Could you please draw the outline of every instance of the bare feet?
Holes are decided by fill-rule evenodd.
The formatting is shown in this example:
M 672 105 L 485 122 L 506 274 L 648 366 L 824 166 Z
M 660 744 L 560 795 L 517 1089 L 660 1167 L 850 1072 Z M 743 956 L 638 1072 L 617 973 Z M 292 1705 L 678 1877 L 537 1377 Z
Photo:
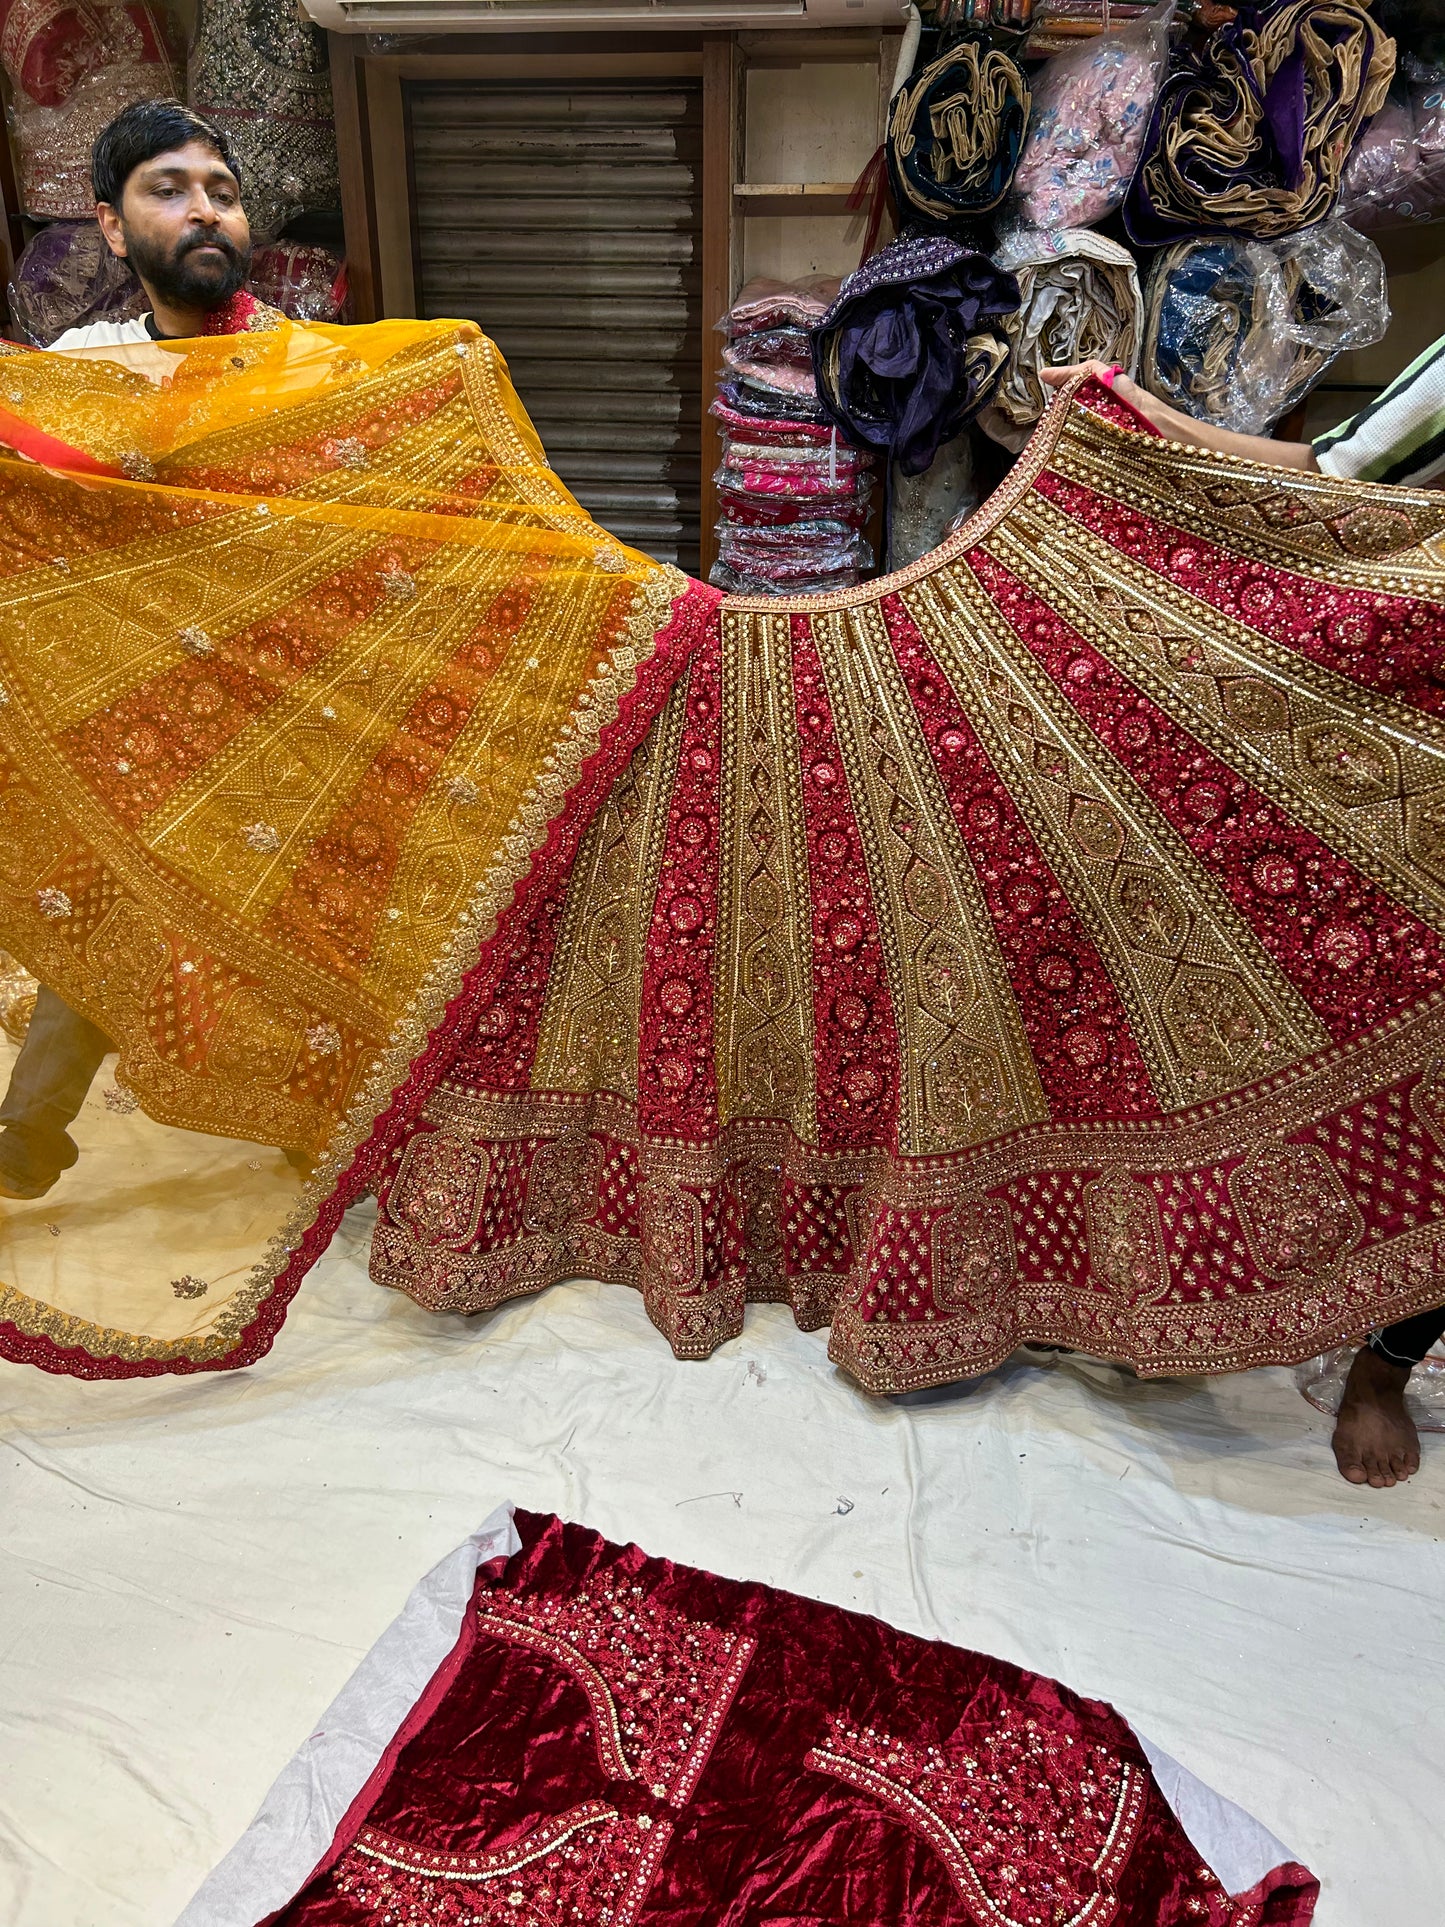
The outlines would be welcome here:
M 1408 1368 L 1392 1364 L 1366 1345 L 1357 1353 L 1348 1376 L 1331 1443 L 1340 1473 L 1348 1482 L 1379 1488 L 1391 1487 L 1415 1474 L 1420 1465 L 1419 1437 L 1405 1405 L 1404 1394 L 1409 1375 Z

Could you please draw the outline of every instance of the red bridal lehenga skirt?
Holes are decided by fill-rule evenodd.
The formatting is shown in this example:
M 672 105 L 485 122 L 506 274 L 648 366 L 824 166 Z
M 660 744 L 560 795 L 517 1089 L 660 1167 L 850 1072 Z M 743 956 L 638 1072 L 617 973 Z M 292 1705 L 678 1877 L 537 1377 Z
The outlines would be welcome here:
M 372 1276 L 433 1311 L 470 1314 L 568 1277 L 631 1285 L 679 1356 L 698 1359 L 741 1329 L 748 1301 L 783 1302 L 862 1386 L 887 1393 L 987 1371 L 1024 1340 L 1070 1345 L 1154 1372 L 1220 1371 L 1295 1358 L 1444 1298 L 1445 497 L 1286 473 L 1164 443 L 1097 386 L 1054 404 L 996 497 L 940 551 L 881 583 L 795 603 L 728 600 L 613 544 L 559 487 L 488 343 L 465 323 L 386 323 L 367 330 L 293 328 L 182 349 L 161 437 L 141 374 L 50 356 L 9 356 L 0 430 L 47 465 L 8 464 L 0 527 L 0 942 L 121 1045 L 119 1104 L 188 1134 L 149 1189 L 133 1182 L 141 1151 L 89 1154 L 38 1204 L 0 1207 L 0 1350 L 51 1368 L 99 1376 L 240 1366 L 262 1354 L 348 1200 L 377 1194 Z M 299 1199 L 254 1146 L 330 1146 Z
M 830 1355 L 871 1391 L 898 1391 L 988 1370 L 1023 1340 L 1062 1343 L 1156 1372 L 1218 1371 L 1302 1358 L 1329 1341 L 1443 1298 L 1445 743 L 1441 607 L 1445 498 L 1287 474 L 1169 445 L 1096 388 L 1047 416 L 1000 494 L 946 547 L 882 584 L 793 604 L 723 602 L 606 802 L 586 823 L 567 824 L 413 1078 L 410 1122 L 371 1147 L 382 1196 L 372 1275 L 435 1310 L 471 1312 L 571 1275 L 632 1284 L 679 1356 L 700 1357 L 740 1330 L 748 1300 L 782 1301 L 806 1328 L 831 1326 Z
M 505 1508 L 425 1580 L 273 1788 L 251 1828 L 199 1892 L 177 1927 L 266 1922 L 276 1927 L 988 1927 L 1307 1927 L 1319 1884 L 1264 1828 L 1139 1738 L 1114 1709 L 1012 1665 L 896 1631 L 877 1620 L 758 1584 L 734 1582 L 613 1545 L 581 1527 Z

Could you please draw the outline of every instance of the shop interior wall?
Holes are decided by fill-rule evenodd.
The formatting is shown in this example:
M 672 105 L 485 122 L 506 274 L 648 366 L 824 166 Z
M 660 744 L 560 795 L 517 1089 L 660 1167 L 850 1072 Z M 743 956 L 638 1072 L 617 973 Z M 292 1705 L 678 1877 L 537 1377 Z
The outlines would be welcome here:
M 744 88 L 743 181 L 751 183 L 853 183 L 867 165 L 881 137 L 880 56 L 875 46 L 852 61 L 798 59 L 790 65 L 748 64 Z M 858 265 L 864 236 L 861 216 L 845 214 L 778 214 L 754 212 L 740 218 L 736 267 L 738 280 L 764 275 L 789 280 L 813 274 L 843 275 Z

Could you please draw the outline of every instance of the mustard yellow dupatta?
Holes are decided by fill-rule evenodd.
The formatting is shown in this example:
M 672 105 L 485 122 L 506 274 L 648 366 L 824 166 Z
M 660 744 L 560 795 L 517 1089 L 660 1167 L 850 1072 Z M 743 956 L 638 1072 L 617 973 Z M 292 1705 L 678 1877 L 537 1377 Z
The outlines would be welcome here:
M 0 1203 L 0 1351 L 55 1369 L 110 1376 L 242 1364 L 268 1345 L 299 1270 L 340 1214 L 335 1178 L 409 1066 L 539 851 L 565 862 L 568 795 L 579 824 L 659 705 L 711 596 L 603 534 L 552 474 L 493 347 L 470 324 L 390 322 L 349 330 L 279 322 L 262 332 L 76 358 L 15 352 L 0 358 L 0 489 L 0 943 L 119 1047 L 73 1129 L 81 1161 L 41 1200 Z M 308 1190 L 294 1171 L 298 1152 L 321 1159 Z

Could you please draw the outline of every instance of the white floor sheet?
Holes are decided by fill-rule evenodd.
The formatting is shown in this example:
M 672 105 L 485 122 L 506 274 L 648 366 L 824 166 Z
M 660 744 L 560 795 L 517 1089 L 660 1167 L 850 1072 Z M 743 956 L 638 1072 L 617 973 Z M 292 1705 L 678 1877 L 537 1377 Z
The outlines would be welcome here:
M 271 1355 L 246 1373 L 89 1385 L 0 1367 L 0 1921 L 7 1927 L 166 1927 L 247 1823 L 269 1784 L 421 1576 L 502 1498 L 558 1512 L 658 1554 L 872 1611 L 907 1629 L 1003 1655 L 1108 1700 L 1191 1771 L 1257 1816 L 1323 1878 L 1318 1927 L 1439 1927 L 1445 1906 L 1445 1440 L 1426 1438 L 1424 1472 L 1410 1487 L 1381 1495 L 1345 1487 L 1328 1457 L 1328 1424 L 1277 1370 L 1230 1379 L 1147 1384 L 1083 1361 L 1016 1362 L 982 1384 L 881 1402 L 857 1393 L 780 1309 L 753 1308 L 746 1333 L 702 1365 L 676 1364 L 630 1292 L 563 1287 L 476 1321 L 433 1319 L 365 1280 L 366 1213 L 358 1211 L 305 1287 Z

